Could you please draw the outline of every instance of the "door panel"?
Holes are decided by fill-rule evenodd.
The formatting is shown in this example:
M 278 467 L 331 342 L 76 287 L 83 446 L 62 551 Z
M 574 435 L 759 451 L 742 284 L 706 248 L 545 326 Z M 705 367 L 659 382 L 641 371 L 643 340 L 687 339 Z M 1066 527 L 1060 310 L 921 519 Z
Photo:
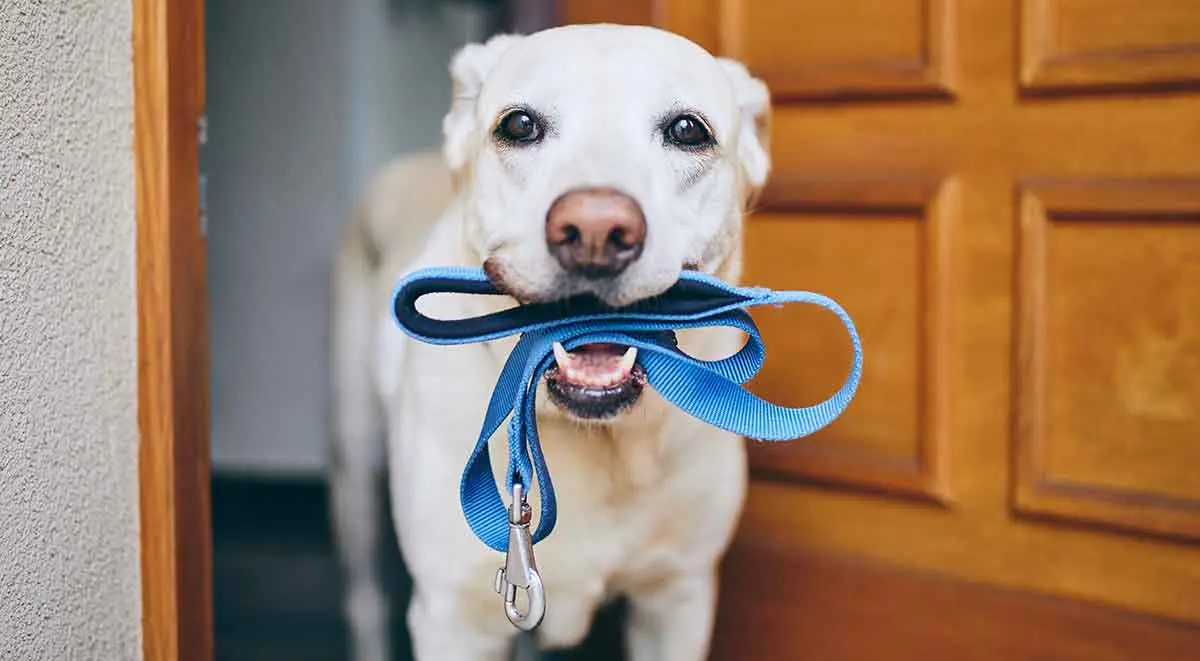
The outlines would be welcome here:
M 1199 184 L 1164 181 L 1117 185 L 1099 182 L 1027 186 L 1022 189 L 1018 264 L 1018 382 L 1016 504 L 1019 511 L 1095 522 L 1146 532 L 1200 540 L 1200 414 L 1200 188 Z
M 691 37 L 717 54 L 739 57 L 773 89 L 772 178 L 747 226 L 745 283 L 822 291 L 841 301 L 860 326 L 865 352 L 864 386 L 846 414 L 823 432 L 789 445 L 751 445 L 752 482 L 742 524 L 726 561 L 714 659 L 1140 659 L 1200 659 L 1200 97 L 1200 3 L 1162 0 L 876 0 L 664 0 L 635 4 L 568 0 L 565 14 L 605 20 L 605 7 L 642 8 L 621 19 L 658 25 Z M 774 400 L 794 405 L 818 401 L 841 381 L 849 350 L 832 321 L 818 312 L 786 309 L 755 312 L 768 344 L 768 363 L 751 388 Z
M 1027 90 L 1043 90 L 1114 87 L 1151 89 L 1157 86 L 1196 86 L 1200 81 L 1200 11 L 1194 3 L 1170 0 L 1023 0 L 1021 7 L 1021 81 Z
M 886 93 L 921 94 L 941 94 L 948 91 L 949 23 L 948 0 L 896 0 L 884 3 L 873 0 L 848 0 L 841 2 L 782 2 L 771 0 L 719 1 L 720 23 L 717 30 L 723 54 L 740 59 L 768 84 L 777 98 L 794 98 Z M 836 30 L 827 29 L 831 25 L 841 26 Z
M 871 353 L 880 357 L 876 371 L 864 374 L 855 408 L 804 443 L 762 444 L 751 455 L 752 465 L 759 473 L 889 491 L 895 494 L 937 501 L 941 498 L 941 444 L 945 431 L 944 360 L 946 280 L 939 271 L 945 268 L 943 231 L 952 192 L 929 181 L 896 179 L 873 182 L 810 182 L 787 189 L 775 186 L 746 237 L 746 281 L 777 288 L 795 288 L 795 276 L 789 265 L 804 263 L 812 275 L 804 287 L 833 297 L 854 313 L 859 332 L 876 340 Z M 784 360 L 769 360 L 750 388 L 759 395 L 790 406 L 812 405 L 827 396 L 827 384 L 841 382 L 851 351 L 843 330 L 832 316 L 806 307 L 755 311 L 755 319 L 771 342 L 771 356 L 805 356 L 802 381 L 795 378 L 797 364 Z M 864 250 L 878 258 L 859 260 Z

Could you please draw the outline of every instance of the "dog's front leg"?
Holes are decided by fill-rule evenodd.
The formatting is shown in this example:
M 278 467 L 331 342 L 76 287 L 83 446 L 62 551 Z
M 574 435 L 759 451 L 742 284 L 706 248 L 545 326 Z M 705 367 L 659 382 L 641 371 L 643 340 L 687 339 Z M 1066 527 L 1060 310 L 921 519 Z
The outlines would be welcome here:
M 494 626 L 490 629 L 464 615 L 470 611 L 453 602 L 453 596 L 433 597 L 421 594 L 419 590 L 414 594 L 407 613 L 407 618 L 415 661 L 508 661 L 512 636 L 497 633 Z
M 630 661 L 703 661 L 708 655 L 717 594 L 715 570 L 674 576 L 630 595 L 632 610 L 628 623 L 627 640 Z

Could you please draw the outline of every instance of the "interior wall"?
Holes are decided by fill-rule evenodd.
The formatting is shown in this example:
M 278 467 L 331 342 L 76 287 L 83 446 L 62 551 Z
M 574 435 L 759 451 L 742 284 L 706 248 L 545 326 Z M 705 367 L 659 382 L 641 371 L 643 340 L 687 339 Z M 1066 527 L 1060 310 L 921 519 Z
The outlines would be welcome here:
M 206 12 L 208 136 L 204 157 L 207 190 L 214 470 L 230 472 L 316 475 L 324 470 L 328 371 L 326 359 L 329 270 L 340 229 L 361 186 L 375 168 L 401 153 L 438 147 L 441 119 L 450 102 L 449 59 L 463 43 L 485 38 L 491 29 L 489 9 L 479 3 L 438 0 L 209 0 Z
M 135 185 L 132 150 L 131 3 L 127 0 L 0 1 L 0 659 L 141 659 L 136 394 Z

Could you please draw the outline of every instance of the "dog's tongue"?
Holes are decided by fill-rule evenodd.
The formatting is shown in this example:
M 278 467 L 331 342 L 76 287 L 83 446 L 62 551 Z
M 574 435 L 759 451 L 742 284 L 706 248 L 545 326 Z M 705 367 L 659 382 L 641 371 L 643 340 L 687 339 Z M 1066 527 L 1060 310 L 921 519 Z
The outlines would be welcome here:
M 585 387 L 602 388 L 619 384 L 630 378 L 637 354 L 636 348 L 613 344 L 601 343 L 585 344 L 568 353 L 558 342 L 553 347 L 560 377 L 571 383 Z

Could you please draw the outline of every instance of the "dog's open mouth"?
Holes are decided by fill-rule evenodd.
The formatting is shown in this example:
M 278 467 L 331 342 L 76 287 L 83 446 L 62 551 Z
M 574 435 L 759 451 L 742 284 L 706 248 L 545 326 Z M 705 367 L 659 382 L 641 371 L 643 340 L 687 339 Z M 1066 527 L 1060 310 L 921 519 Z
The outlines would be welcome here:
M 637 349 L 616 344 L 598 343 L 582 345 L 568 352 L 556 342 L 554 348 L 556 363 L 545 374 L 548 392 L 553 402 L 577 418 L 594 420 L 612 417 L 631 407 L 639 399 L 646 382 L 645 371 L 636 363 Z

